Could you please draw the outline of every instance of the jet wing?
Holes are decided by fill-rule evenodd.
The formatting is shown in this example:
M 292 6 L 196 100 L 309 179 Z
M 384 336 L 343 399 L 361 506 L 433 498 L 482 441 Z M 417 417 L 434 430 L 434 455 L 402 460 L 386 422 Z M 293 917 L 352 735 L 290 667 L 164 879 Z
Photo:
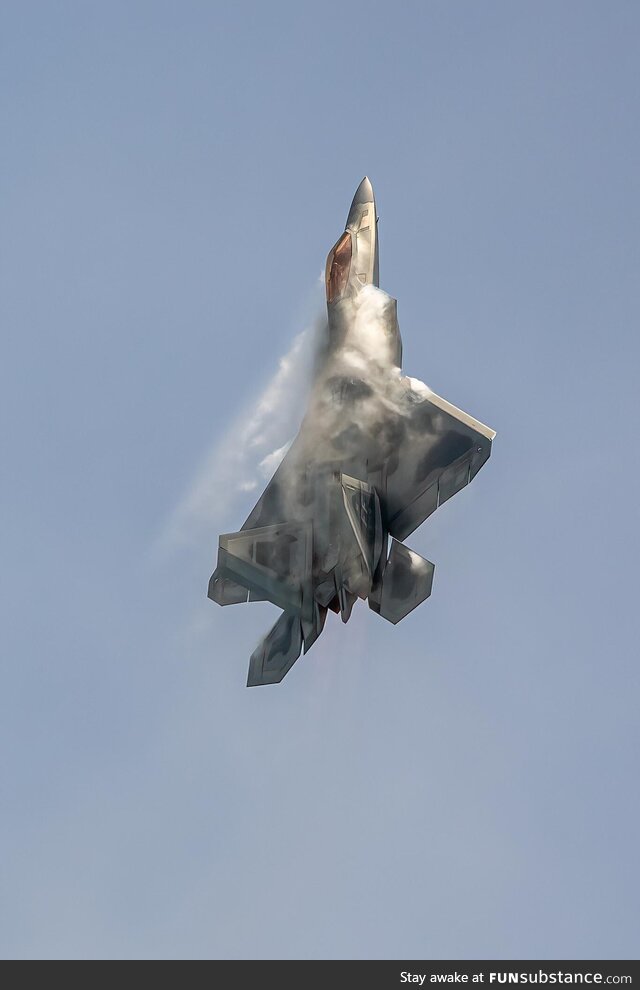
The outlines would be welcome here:
M 306 547 L 306 535 L 301 541 L 297 526 L 286 526 L 287 516 L 283 502 L 286 489 L 284 478 L 290 471 L 294 441 L 239 532 L 231 534 L 223 534 L 220 538 L 218 565 L 210 579 L 208 597 L 222 605 L 234 604 L 271 599 L 284 608 L 294 604 L 299 606 L 300 590 L 298 581 L 291 588 L 286 580 L 291 548 L 283 554 L 285 544 L 298 543 Z M 306 565 L 301 569 L 306 573 Z M 309 554 L 305 548 L 305 557 Z
M 387 463 L 386 496 L 386 526 L 395 539 L 402 541 L 445 501 L 470 482 L 490 456 L 492 440 L 496 435 L 494 431 L 434 393 L 428 387 L 409 379 L 403 379 L 406 388 L 405 403 L 404 430 L 396 451 Z
M 281 523 L 287 518 L 286 514 L 287 510 L 283 503 L 287 487 L 291 485 L 291 479 L 295 477 L 295 473 L 292 469 L 292 465 L 296 457 L 299 434 L 298 434 L 248 517 L 240 529 L 247 530 Z

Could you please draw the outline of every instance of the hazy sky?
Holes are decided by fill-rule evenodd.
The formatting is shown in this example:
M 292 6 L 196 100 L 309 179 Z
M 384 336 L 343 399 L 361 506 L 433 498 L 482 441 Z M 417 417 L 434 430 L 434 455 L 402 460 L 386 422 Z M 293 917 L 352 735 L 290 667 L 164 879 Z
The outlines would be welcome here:
M 0 727 L 0 951 L 3 956 L 300 957 L 636 957 L 638 953 L 638 530 L 637 385 L 639 360 L 640 7 L 634 2 L 210 2 L 20 2 L 0 6 L 2 157 L 0 431 L 2 553 Z M 279 687 L 246 690 L 247 657 L 278 613 L 268 604 L 222 609 L 205 599 L 219 532 L 238 529 L 257 496 L 224 472 L 242 444 L 274 424 L 258 400 L 280 383 L 295 399 L 303 369 L 277 364 L 318 311 L 318 276 L 364 173 L 374 182 L 380 216 L 381 286 L 398 298 L 406 371 L 499 432 L 490 461 L 477 478 L 407 541 L 437 565 L 432 598 L 395 628 L 359 604 L 346 628 L 333 615 L 322 638 Z M 225 477 L 213 499 L 192 501 L 213 470 Z M 296 416 L 293 401 L 276 406 L 278 436 Z

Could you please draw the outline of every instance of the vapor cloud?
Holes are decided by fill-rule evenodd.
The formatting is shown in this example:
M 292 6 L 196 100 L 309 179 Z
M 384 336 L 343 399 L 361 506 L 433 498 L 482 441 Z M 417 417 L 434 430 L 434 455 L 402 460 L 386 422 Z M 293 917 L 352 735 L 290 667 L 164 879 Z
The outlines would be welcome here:
M 309 391 L 317 346 L 325 325 L 322 318 L 318 317 L 304 330 L 295 336 L 288 350 L 280 359 L 276 370 L 257 400 L 240 414 L 221 438 L 216 441 L 204 457 L 192 481 L 171 517 L 161 538 L 161 543 L 166 549 L 192 545 L 204 538 L 209 544 L 216 538 L 219 526 L 241 494 L 255 491 L 257 497 L 283 458 L 300 425 Z M 234 526 L 241 524 L 236 519 Z
M 327 339 L 326 316 L 316 317 L 305 330 L 295 336 L 257 400 L 240 414 L 204 457 L 190 485 L 171 516 L 160 541 L 166 549 L 212 542 L 222 527 L 240 527 L 236 503 L 247 503 L 247 495 L 254 492 L 256 501 L 284 457 L 298 429 L 310 401 L 312 429 L 307 431 L 306 441 L 289 467 L 287 500 L 295 500 L 300 456 L 320 462 L 338 457 L 363 455 L 370 449 L 378 449 L 383 435 L 390 446 L 400 441 L 411 405 L 410 394 L 418 401 L 429 391 L 420 381 L 403 378 L 394 358 L 397 341 L 394 301 L 379 289 L 367 285 L 354 299 L 343 302 L 343 318 L 351 328 L 342 345 L 328 352 L 322 348 Z

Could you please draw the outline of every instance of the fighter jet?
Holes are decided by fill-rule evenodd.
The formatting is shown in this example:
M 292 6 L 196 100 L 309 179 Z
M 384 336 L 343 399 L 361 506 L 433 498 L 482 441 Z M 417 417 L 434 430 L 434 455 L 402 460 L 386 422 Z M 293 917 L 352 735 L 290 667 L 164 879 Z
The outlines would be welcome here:
M 338 613 L 346 623 L 358 598 L 368 600 L 369 608 L 391 623 L 397 623 L 431 594 L 435 566 L 402 542 L 443 503 L 467 485 L 489 458 L 495 432 L 401 372 L 402 345 L 397 318 L 397 302 L 379 288 L 377 210 L 371 182 L 365 176 L 354 195 L 344 231 L 329 253 L 326 265 L 327 327 L 316 365 L 308 406 L 298 434 L 240 531 L 219 536 L 218 564 L 209 582 L 208 597 L 221 605 L 268 600 L 284 611 L 250 657 L 248 686 L 278 683 L 321 634 L 329 610 Z

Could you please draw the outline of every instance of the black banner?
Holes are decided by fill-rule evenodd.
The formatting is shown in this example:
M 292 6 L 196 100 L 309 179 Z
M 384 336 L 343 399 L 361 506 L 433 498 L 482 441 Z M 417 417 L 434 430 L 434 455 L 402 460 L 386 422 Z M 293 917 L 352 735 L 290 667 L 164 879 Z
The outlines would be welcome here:
M 89 980 L 93 983 L 102 976 L 126 981 L 128 968 L 133 978 L 172 978 L 198 986 L 250 988 L 257 990 L 295 990 L 320 987 L 330 990 L 411 990 L 415 988 L 430 990 L 435 987 L 475 987 L 492 990 L 513 986 L 557 989 L 560 985 L 581 986 L 589 988 L 636 987 L 640 990 L 640 963 L 636 960 L 553 960 L 409 961 L 405 960 L 285 961 L 236 961 L 230 960 L 188 961 L 166 960 L 125 962 L 96 960 L 92 962 L 4 962 L 5 975 L 12 979 L 12 986 L 22 980 L 38 978 L 33 971 L 45 965 L 65 970 L 54 975 L 65 979 L 65 984 Z

